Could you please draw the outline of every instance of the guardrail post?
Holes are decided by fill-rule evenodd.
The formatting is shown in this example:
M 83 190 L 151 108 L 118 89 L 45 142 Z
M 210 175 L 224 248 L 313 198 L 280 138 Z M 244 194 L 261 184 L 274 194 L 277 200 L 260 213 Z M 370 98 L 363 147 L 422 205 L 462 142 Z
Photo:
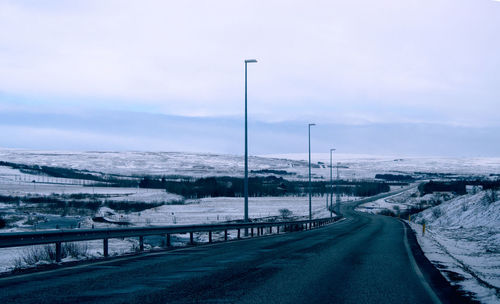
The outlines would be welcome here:
M 144 251 L 144 238 L 143 236 L 139 236 L 139 249 L 140 251 Z
M 240 229 L 238 227 L 237 234 L 237 238 L 240 239 L 241 237 L 240 233 Z
M 55 256 L 56 262 L 61 262 L 62 252 L 62 247 L 61 242 L 56 242 L 56 258 Z
M 212 243 L 212 231 L 209 231 L 209 243 Z
M 272 226 L 270 226 L 269 229 L 269 233 L 272 234 Z
M 225 229 L 224 234 L 224 239 L 226 242 L 228 237 L 228 233 L 227 229 Z
M 169 247 L 171 246 L 171 241 L 170 234 L 167 234 L 166 237 L 166 246 Z
M 109 256 L 108 247 L 108 238 L 104 238 L 103 241 L 103 255 L 104 257 L 108 257 Z
M 254 230 L 252 226 L 251 231 L 251 237 L 255 236 L 254 235 Z
M 193 245 L 194 245 L 193 234 L 193 232 L 190 232 L 190 244 Z
M 261 230 L 260 227 L 257 227 L 257 236 L 261 236 L 260 235 Z
M 275 233 L 279 234 L 279 228 L 280 226 L 278 224 L 277 228 L 277 232 Z

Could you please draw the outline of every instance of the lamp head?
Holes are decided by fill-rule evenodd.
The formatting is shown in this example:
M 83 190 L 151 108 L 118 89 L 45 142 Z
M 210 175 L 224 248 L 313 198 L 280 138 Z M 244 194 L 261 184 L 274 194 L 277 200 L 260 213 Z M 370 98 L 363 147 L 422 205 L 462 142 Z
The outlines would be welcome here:
M 245 63 L 257 63 L 257 60 L 255 59 L 247 59 L 246 58 Z

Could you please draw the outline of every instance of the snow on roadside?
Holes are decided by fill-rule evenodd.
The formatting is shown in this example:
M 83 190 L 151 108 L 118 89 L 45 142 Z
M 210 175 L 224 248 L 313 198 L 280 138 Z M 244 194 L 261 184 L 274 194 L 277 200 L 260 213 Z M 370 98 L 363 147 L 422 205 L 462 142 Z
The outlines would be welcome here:
M 363 204 L 359 205 L 355 210 L 358 211 L 369 213 L 377 214 L 385 210 L 389 210 L 395 214 L 399 214 L 399 213 L 421 204 L 426 203 L 435 197 L 431 194 L 426 195 L 419 198 L 419 192 L 417 187 L 412 187 L 406 191 L 370 202 Z
M 478 300 L 484 303 L 500 303 L 500 201 L 492 195 L 492 191 L 483 191 L 477 194 L 460 196 L 428 209 L 414 216 L 414 222 L 410 223 L 417 236 L 418 241 L 427 258 L 436 266 L 451 283 L 457 285 Z M 426 223 L 426 234 L 422 235 L 422 223 Z

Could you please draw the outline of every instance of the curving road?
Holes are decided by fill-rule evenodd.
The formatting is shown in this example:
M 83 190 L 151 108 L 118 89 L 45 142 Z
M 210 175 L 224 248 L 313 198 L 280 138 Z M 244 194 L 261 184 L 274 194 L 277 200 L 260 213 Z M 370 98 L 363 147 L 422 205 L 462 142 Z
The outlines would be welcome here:
M 0 279 L 0 303 L 176 303 L 368 303 L 456 303 L 464 300 L 457 296 L 447 283 L 422 255 L 409 231 L 405 232 L 405 227 L 398 219 L 354 212 L 351 205 L 344 208 L 345 220 L 318 229 L 281 235 L 273 235 L 257 238 L 122 258 Z

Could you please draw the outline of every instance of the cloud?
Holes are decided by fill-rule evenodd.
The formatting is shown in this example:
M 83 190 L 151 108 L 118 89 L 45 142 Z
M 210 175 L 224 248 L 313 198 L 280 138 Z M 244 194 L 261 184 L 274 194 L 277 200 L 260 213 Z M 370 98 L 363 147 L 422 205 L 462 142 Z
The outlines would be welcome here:
M 500 27 L 500 10 L 489 2 L 445 1 L 426 3 L 419 1 L 404 2 L 383 0 L 354 2 L 304 1 L 146 1 L 73 1 L 68 3 L 44 1 L 3 1 L 0 5 L 0 91 L 7 95 L 31 100 L 40 107 L 47 105 L 119 109 L 125 107 L 139 111 L 188 116 L 233 116 L 242 114 L 243 88 L 243 58 L 257 57 L 260 63 L 249 67 L 249 111 L 267 121 L 310 120 L 367 123 L 390 121 L 434 122 L 438 120 L 451 124 L 474 125 L 492 125 L 500 121 L 497 102 L 500 94 L 496 88 L 500 78 L 500 60 L 496 53 L 500 46 L 496 29 Z
M 108 111 L 92 112 L 86 111 L 77 113 L 65 112 L 54 114 L 41 113 L 34 111 L 0 110 L 0 140 L 2 147 L 17 148 L 64 150 L 113 150 L 176 151 L 243 154 L 244 127 L 242 119 L 230 118 L 188 117 L 130 112 L 120 112 Z M 314 152 L 328 151 L 333 146 L 343 153 L 357 153 L 393 155 L 456 156 L 497 156 L 500 149 L 500 133 L 497 128 L 486 127 L 480 128 L 421 123 L 375 123 L 352 125 L 333 123 L 320 123 L 312 131 L 312 146 Z M 249 123 L 249 151 L 251 155 L 279 153 L 300 153 L 307 152 L 307 124 L 293 121 L 286 121 L 270 123 L 251 119 Z

